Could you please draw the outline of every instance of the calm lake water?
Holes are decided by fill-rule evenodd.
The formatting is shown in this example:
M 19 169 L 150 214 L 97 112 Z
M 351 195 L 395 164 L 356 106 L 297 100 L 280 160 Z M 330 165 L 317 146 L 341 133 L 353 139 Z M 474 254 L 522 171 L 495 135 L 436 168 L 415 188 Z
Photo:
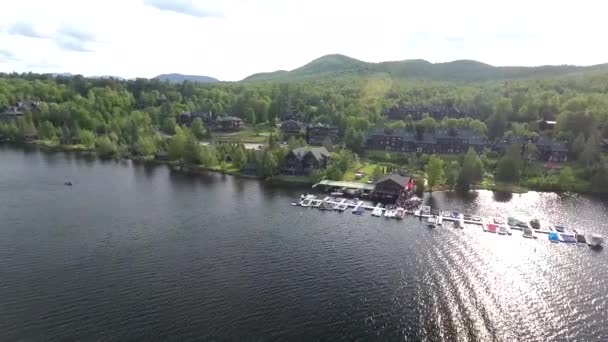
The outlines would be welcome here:
M 149 339 L 194 340 L 208 339 L 223 340 L 508 340 L 595 340 L 608 338 L 608 249 L 593 251 L 581 245 L 551 244 L 544 234 L 531 241 L 514 232 L 513 236 L 496 236 L 477 229 L 425 228 L 425 222 L 413 218 L 397 221 L 371 217 L 369 211 L 363 216 L 291 207 L 291 200 L 307 189 L 281 188 L 257 181 L 212 174 L 194 177 L 171 172 L 164 166 L 151 167 L 125 162 L 101 162 L 63 153 L 46 153 L 0 145 L 0 340 L 140 340 Z M 484 216 L 518 212 L 608 236 L 608 204 L 580 195 L 561 196 L 545 193 L 504 196 L 483 192 L 466 199 L 438 192 L 426 201 L 439 208 L 461 209 Z M 67 179 L 75 183 L 71 188 L 63 185 Z

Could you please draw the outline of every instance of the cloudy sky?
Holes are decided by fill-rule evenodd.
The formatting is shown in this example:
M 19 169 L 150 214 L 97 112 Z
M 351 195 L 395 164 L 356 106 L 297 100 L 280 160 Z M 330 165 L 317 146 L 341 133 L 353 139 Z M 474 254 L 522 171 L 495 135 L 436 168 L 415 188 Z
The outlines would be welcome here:
M 175 72 L 211 76 L 224 80 L 239 80 L 253 73 L 281 69 L 291 70 L 325 54 L 339 53 L 370 62 L 421 58 L 435 63 L 459 59 L 474 59 L 494 65 L 522 65 L 565 64 L 588 65 L 608 62 L 607 23 L 608 3 L 592 0 L 565 1 L 531 0 L 492 1 L 488 0 L 430 0 L 420 1 L 398 0 L 310 0 L 302 1 L 280 0 L 0 0 L 0 72 L 68 72 L 86 75 L 114 75 L 124 77 L 152 77 L 161 73 Z

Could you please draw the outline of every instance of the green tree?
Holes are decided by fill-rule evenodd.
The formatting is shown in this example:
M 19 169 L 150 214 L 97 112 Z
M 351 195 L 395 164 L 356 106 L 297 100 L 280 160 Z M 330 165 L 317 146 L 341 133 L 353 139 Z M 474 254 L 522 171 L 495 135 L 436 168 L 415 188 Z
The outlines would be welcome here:
M 585 147 L 580 156 L 579 160 L 586 168 L 591 168 L 595 166 L 599 160 L 600 150 L 600 141 L 598 136 L 595 133 L 590 136 L 585 145 Z
M 559 183 L 562 188 L 567 190 L 571 190 L 576 182 L 576 177 L 572 168 L 568 166 L 567 166 L 561 169 L 558 177 Z
M 379 165 L 375 167 L 373 171 L 372 176 L 376 181 L 382 177 L 383 176 L 383 172 L 381 167 Z
M 180 127 L 175 127 L 175 135 L 169 139 L 168 149 L 168 153 L 169 159 L 174 161 L 182 159 L 184 155 L 184 150 L 188 139 L 184 131 Z
M 79 133 L 79 139 L 81 144 L 88 148 L 95 146 L 95 137 L 94 133 L 90 131 L 85 129 L 81 129 Z
M 583 133 L 579 133 L 575 140 L 572 143 L 570 150 L 576 157 L 577 159 L 581 157 L 585 149 L 586 143 L 585 136 Z
M 171 135 L 175 134 L 176 120 L 174 117 L 168 117 L 163 121 L 162 130 L 165 134 L 167 134 Z
M 450 189 L 450 190 L 454 190 L 456 186 L 457 180 L 460 173 L 460 168 L 461 170 L 460 164 L 456 161 L 452 161 L 451 163 L 447 164 L 445 169 L 446 179 L 446 183 Z
M 422 197 L 424 193 L 425 189 L 425 180 L 421 178 L 419 178 L 415 180 L 415 192 L 418 197 Z
M 242 169 L 247 163 L 247 154 L 245 149 L 243 145 L 239 145 L 235 147 L 232 157 L 232 161 L 234 166 L 240 169 Z
M 426 169 L 427 179 L 430 193 L 433 191 L 433 187 L 438 184 L 440 180 L 443 175 L 443 160 L 434 155 L 429 158 Z
M 46 120 L 39 125 L 38 129 L 38 133 L 41 139 L 51 140 L 55 140 L 57 137 L 56 130 L 52 123 L 50 121 Z
M 147 156 L 154 155 L 157 151 L 158 150 L 154 138 L 150 137 L 142 136 L 140 136 L 136 144 L 135 149 L 136 153 L 143 156 Z
M 364 143 L 364 137 L 362 132 L 350 127 L 346 129 L 344 141 L 346 146 L 353 151 L 359 153 L 363 151 Z
M 521 148 L 519 145 L 513 145 L 505 155 L 498 161 L 495 173 L 495 177 L 496 181 L 512 184 L 516 184 L 519 183 L 522 169 L 521 160 L 519 157 Z
M 196 117 L 193 121 L 191 125 L 191 131 L 194 136 L 199 140 L 203 140 L 205 138 L 206 132 L 205 133 L 205 128 L 201 119 L 202 118 Z
M 494 139 L 499 138 L 503 136 L 507 125 L 507 121 L 505 115 L 500 113 L 495 113 L 489 118 L 487 124 L 489 138 Z
M 184 163 L 189 164 L 201 164 L 201 157 L 200 146 L 198 142 L 195 137 L 191 134 L 183 133 L 183 146 L 182 159 Z
M 278 163 L 274 156 L 270 150 L 266 149 L 263 153 L 261 163 L 261 167 L 262 175 L 265 177 L 272 177 L 276 172 L 277 166 L 278 168 Z
M 481 182 L 483 175 L 483 164 L 481 160 L 475 151 L 471 148 L 464 157 L 462 167 L 456 181 L 456 189 L 460 192 L 466 192 L 470 191 L 471 185 Z
M 110 137 L 103 135 L 105 136 L 97 137 L 95 144 L 96 152 L 100 157 L 105 158 L 113 157 L 117 152 L 117 148 L 115 144 L 108 138 Z

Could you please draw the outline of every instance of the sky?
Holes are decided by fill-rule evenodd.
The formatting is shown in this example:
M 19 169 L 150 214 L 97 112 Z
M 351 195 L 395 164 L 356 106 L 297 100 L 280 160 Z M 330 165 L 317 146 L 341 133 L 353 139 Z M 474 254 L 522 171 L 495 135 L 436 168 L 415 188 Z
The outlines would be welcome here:
M 607 25 L 605 20 L 608 4 L 603 1 L 518 0 L 504 1 L 480 0 L 375 0 L 371 1 L 323 0 L 290 1 L 286 0 L 0 0 L 0 72 L 74 73 L 88 76 L 153 77 L 162 73 L 177 73 L 212 76 L 221 80 L 236 81 L 257 72 L 295 69 L 323 55 L 338 53 L 369 62 L 411 59 L 424 59 L 435 63 L 463 59 L 472 59 L 498 66 L 564 64 L 587 65 L 608 63 Z

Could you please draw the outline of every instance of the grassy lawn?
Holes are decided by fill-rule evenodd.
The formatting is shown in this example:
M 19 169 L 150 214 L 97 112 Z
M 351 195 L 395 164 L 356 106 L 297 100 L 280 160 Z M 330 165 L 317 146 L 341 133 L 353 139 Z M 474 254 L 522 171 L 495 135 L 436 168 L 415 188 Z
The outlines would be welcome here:
M 275 130 L 256 132 L 254 129 L 249 128 L 236 132 L 212 132 L 212 140 L 231 140 L 236 142 L 245 143 L 266 143 L 270 134 L 277 134 L 277 130 Z

